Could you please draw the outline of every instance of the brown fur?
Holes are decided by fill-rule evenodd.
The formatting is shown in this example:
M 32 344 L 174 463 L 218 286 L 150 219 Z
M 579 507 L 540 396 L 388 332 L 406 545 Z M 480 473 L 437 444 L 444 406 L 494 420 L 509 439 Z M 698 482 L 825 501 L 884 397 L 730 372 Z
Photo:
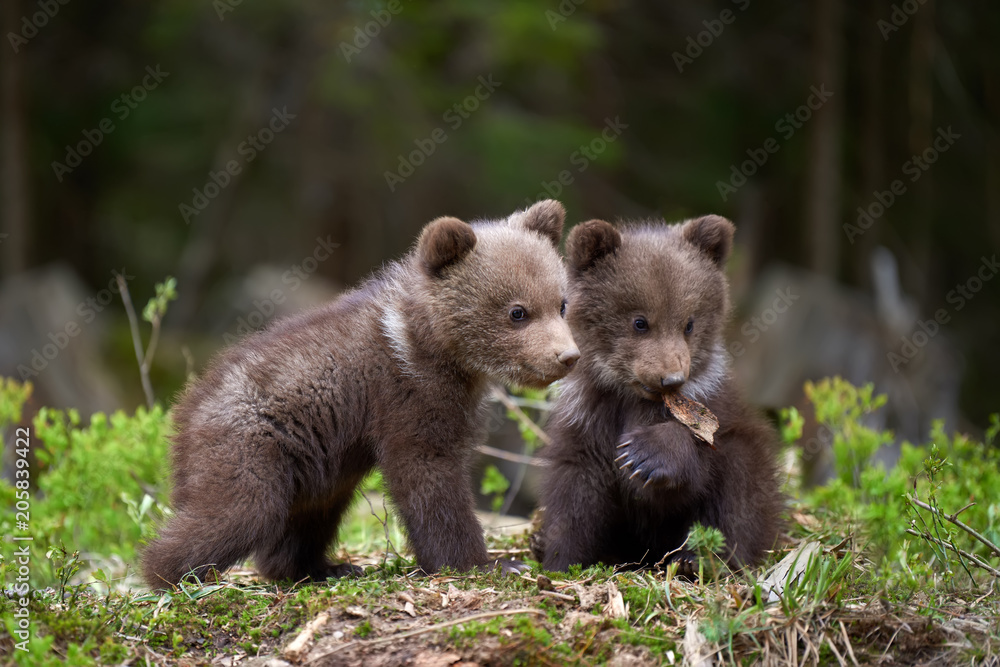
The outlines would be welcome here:
M 567 316 L 583 356 L 565 383 L 552 415 L 552 444 L 545 453 L 551 464 L 544 473 L 541 498 L 545 508 L 539 554 L 547 570 L 563 570 L 572 564 L 657 563 L 667 554 L 681 547 L 694 521 L 718 528 L 725 536 L 729 563 L 736 567 L 755 564 L 776 539 L 782 502 L 777 477 L 775 438 L 772 429 L 744 405 L 729 379 L 721 333 L 729 310 L 728 287 L 723 270 L 732 242 L 733 224 L 718 216 L 707 216 L 678 225 L 648 224 L 616 229 L 604 221 L 592 221 L 575 227 L 567 240 L 571 289 Z M 679 388 L 682 393 L 707 405 L 721 421 L 714 452 L 665 411 L 661 393 Z M 694 555 L 682 549 L 671 557 L 690 571 Z M 635 328 L 639 318 L 646 322 L 645 332 Z
M 562 314 L 567 280 L 554 244 L 561 232 L 563 211 L 557 202 L 545 202 L 502 221 L 465 222 L 445 217 L 426 225 L 413 251 L 364 284 L 323 307 L 283 321 L 225 351 L 186 392 L 174 411 L 177 429 L 173 451 L 173 517 L 143 553 L 143 572 L 151 587 L 175 584 L 191 571 L 199 578 L 253 555 L 260 573 L 271 579 L 322 579 L 351 572 L 353 567 L 331 565 L 325 555 L 359 482 L 375 467 L 381 470 L 420 567 L 429 573 L 447 565 L 462 570 L 489 564 L 469 482 L 469 458 L 482 426 L 480 407 L 490 380 L 540 387 L 562 377 L 579 355 Z M 510 318 L 515 305 L 527 313 L 521 322 Z

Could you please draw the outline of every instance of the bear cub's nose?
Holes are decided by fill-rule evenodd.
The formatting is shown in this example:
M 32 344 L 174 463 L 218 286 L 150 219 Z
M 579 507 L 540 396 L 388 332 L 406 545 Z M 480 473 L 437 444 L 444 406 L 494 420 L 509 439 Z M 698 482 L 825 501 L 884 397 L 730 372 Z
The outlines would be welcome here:
M 557 360 L 568 368 L 572 368 L 575 363 L 580 357 L 580 351 L 574 347 L 564 351 L 557 356 Z
M 678 372 L 661 378 L 661 387 L 665 389 L 675 389 L 683 384 L 686 379 L 683 373 Z

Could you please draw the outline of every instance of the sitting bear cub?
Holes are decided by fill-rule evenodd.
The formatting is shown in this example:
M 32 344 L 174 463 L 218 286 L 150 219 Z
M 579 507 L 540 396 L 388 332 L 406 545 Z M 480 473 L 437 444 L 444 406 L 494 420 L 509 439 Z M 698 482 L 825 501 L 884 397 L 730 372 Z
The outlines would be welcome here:
M 177 583 L 190 572 L 201 579 L 253 554 L 259 572 L 270 579 L 319 579 L 356 572 L 354 566 L 330 564 L 325 555 L 359 483 L 374 468 L 380 469 L 420 567 L 430 573 L 446 565 L 461 570 L 492 565 L 474 509 L 469 473 L 471 451 L 484 426 L 481 405 L 492 380 L 540 388 L 564 376 L 579 356 L 564 315 L 567 278 L 557 250 L 566 216 L 561 205 L 550 199 L 500 221 L 466 223 L 454 218 L 439 218 L 425 226 L 413 251 L 356 289 L 315 310 L 279 322 L 222 353 L 176 405 L 173 456 L 173 516 L 143 554 L 144 579 L 154 588 Z M 521 564 L 500 562 L 508 570 Z
M 729 308 L 724 266 L 735 230 L 729 220 L 713 215 L 675 225 L 643 224 L 617 229 L 604 221 L 590 221 L 574 228 L 566 241 L 570 270 L 570 297 L 567 318 L 583 356 L 565 382 L 550 419 L 552 443 L 543 454 L 551 463 L 544 473 L 541 496 L 544 512 L 537 554 L 547 570 L 565 570 L 570 564 L 650 564 L 679 561 L 682 573 L 696 570 L 694 555 L 682 546 L 693 522 L 718 528 L 725 537 L 727 561 L 734 567 L 756 564 L 776 538 L 782 504 L 777 475 L 775 439 L 772 429 L 743 404 L 729 377 L 722 334 Z M 720 420 L 714 450 L 666 411 L 663 395 L 676 391 L 707 406 Z

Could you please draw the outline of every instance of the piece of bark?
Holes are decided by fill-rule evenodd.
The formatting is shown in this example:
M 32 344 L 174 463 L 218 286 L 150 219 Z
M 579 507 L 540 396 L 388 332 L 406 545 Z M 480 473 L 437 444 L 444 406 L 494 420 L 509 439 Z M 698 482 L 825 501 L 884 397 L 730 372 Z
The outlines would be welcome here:
M 694 435 L 705 442 L 714 450 L 716 449 L 714 442 L 714 433 L 719 429 L 719 422 L 716 416 L 704 405 L 686 397 L 679 392 L 673 392 L 664 395 L 663 399 L 667 408 L 676 419 L 690 429 Z

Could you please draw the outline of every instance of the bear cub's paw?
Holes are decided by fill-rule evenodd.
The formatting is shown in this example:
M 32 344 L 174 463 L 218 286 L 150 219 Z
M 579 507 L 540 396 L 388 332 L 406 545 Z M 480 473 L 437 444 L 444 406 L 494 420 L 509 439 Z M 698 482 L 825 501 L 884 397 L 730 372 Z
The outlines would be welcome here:
M 695 582 L 698 578 L 698 566 L 699 560 L 697 555 L 693 552 L 686 549 L 681 549 L 668 558 L 666 564 L 677 563 L 676 575 Z
M 630 485 L 640 490 L 653 487 L 660 490 L 670 490 L 683 487 L 683 480 L 681 463 L 684 457 L 681 449 L 690 445 L 690 435 L 684 426 L 676 422 L 669 422 L 664 424 L 642 427 L 626 433 L 617 447 L 615 463 Z
M 530 571 L 530 566 L 522 561 L 510 559 L 498 559 L 492 563 L 493 568 L 497 570 L 502 574 L 507 575 L 518 575 Z
M 365 569 L 359 566 L 348 563 L 339 563 L 337 564 L 328 564 L 323 570 L 320 577 L 312 577 L 316 580 L 322 581 L 329 579 L 337 579 L 347 577 L 363 577 L 365 574 Z

